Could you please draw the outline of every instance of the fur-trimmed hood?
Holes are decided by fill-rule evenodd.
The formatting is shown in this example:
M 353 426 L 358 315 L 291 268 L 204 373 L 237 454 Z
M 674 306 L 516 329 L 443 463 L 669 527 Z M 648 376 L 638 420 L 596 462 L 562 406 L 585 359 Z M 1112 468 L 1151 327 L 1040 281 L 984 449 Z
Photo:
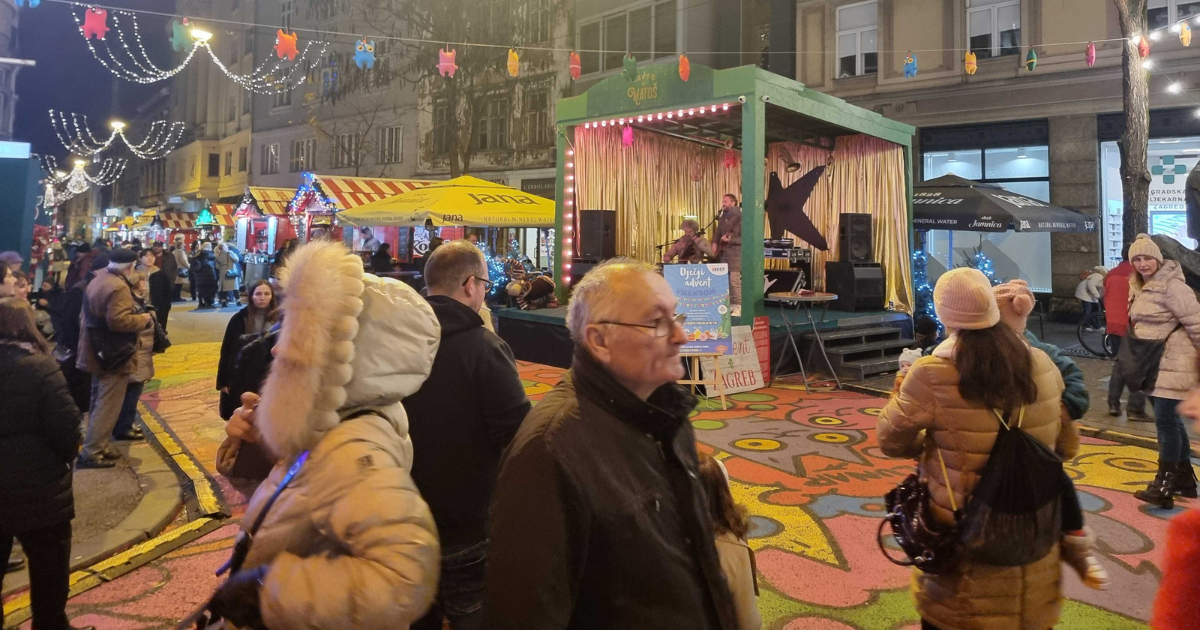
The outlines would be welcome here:
M 323 436 L 351 414 L 369 409 L 389 422 L 395 430 L 406 463 L 411 463 L 407 418 L 399 401 L 417 391 L 429 375 L 440 338 L 440 326 L 431 308 L 415 290 L 400 282 L 363 273 L 362 261 L 338 242 L 319 241 L 297 248 L 279 274 L 285 298 L 282 305 L 283 320 L 271 367 L 256 414 L 266 447 L 285 460 L 315 446 Z

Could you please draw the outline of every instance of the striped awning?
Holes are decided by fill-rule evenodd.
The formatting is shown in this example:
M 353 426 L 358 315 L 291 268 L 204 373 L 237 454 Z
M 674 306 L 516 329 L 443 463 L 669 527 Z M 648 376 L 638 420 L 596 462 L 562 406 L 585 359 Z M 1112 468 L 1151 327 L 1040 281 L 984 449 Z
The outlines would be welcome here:
M 396 179 L 328 176 L 315 175 L 314 180 L 326 197 L 336 200 L 338 210 L 347 210 L 368 203 L 417 189 L 433 183 L 435 181 Z
M 259 210 L 264 216 L 288 216 L 288 205 L 295 195 L 295 190 L 287 188 L 257 187 L 249 187 L 249 191 Z
M 159 213 L 158 221 L 162 228 L 171 230 L 186 229 L 194 229 L 195 214 L 174 210 L 167 210 Z
M 213 223 L 209 224 L 226 227 L 235 226 L 235 219 L 234 214 L 237 207 L 233 204 L 212 204 L 209 206 L 213 219 Z

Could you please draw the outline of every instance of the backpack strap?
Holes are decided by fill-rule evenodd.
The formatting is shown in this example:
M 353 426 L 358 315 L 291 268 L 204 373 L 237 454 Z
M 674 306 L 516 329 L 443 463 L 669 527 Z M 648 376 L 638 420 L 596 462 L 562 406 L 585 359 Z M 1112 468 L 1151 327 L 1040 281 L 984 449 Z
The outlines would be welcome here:
M 938 456 L 940 467 L 942 471 L 953 513 L 954 512 L 958 512 L 958 507 L 954 495 L 954 491 L 948 477 L 948 472 L 940 449 L 935 444 L 935 449 Z
M 1000 413 L 998 409 L 993 409 L 993 412 L 1004 427 L 1010 430 L 1014 427 L 1006 420 L 1006 417 Z M 1022 405 L 1019 410 L 1018 415 L 1018 419 L 1016 425 L 1017 428 L 1021 428 L 1025 412 L 1025 405 Z

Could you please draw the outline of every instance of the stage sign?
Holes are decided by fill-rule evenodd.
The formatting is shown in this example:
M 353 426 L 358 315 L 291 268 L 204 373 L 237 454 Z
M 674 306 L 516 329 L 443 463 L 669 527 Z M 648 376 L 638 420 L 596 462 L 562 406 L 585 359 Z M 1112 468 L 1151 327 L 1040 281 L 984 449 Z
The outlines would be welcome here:
M 764 377 L 754 333 L 751 326 L 733 326 L 732 331 L 732 353 L 727 356 L 700 359 L 701 368 L 706 377 L 713 375 L 714 361 L 720 361 L 721 375 L 726 395 L 756 390 L 765 386 Z M 718 394 L 714 387 L 706 386 L 706 395 L 712 397 Z
M 715 264 L 669 264 L 663 266 L 663 273 L 678 302 L 677 312 L 687 314 L 687 320 L 683 327 L 689 341 L 681 350 L 682 355 L 723 355 L 732 353 L 731 322 L 729 303 L 729 272 L 727 263 Z

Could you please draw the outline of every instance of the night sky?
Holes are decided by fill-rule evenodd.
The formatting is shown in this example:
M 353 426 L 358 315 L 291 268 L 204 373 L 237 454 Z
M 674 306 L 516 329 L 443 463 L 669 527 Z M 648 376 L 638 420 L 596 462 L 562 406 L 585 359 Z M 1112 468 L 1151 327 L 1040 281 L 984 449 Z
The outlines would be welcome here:
M 92 56 L 74 22 L 70 11 L 83 9 L 50 0 L 43 0 L 37 8 L 20 8 L 17 56 L 36 60 L 36 67 L 20 69 L 17 83 L 18 101 L 13 139 L 31 142 L 35 152 L 63 157 L 66 153 L 51 127 L 48 109 L 87 114 L 93 134 L 105 139 L 109 132 L 107 121 L 113 116 L 128 120 L 136 112 L 136 108 L 159 89 L 168 85 L 170 80 L 148 85 L 139 84 L 115 77 Z M 150 56 L 160 68 L 171 67 L 167 27 L 170 18 L 138 14 L 139 28 Z M 160 0 L 107 0 L 106 5 L 134 9 L 151 9 L 169 13 L 174 3 Z M 114 113 L 112 105 L 113 85 L 119 82 L 119 105 Z M 116 46 L 116 30 L 109 30 L 108 36 Z M 140 136 L 133 130 L 131 140 L 140 141 Z

